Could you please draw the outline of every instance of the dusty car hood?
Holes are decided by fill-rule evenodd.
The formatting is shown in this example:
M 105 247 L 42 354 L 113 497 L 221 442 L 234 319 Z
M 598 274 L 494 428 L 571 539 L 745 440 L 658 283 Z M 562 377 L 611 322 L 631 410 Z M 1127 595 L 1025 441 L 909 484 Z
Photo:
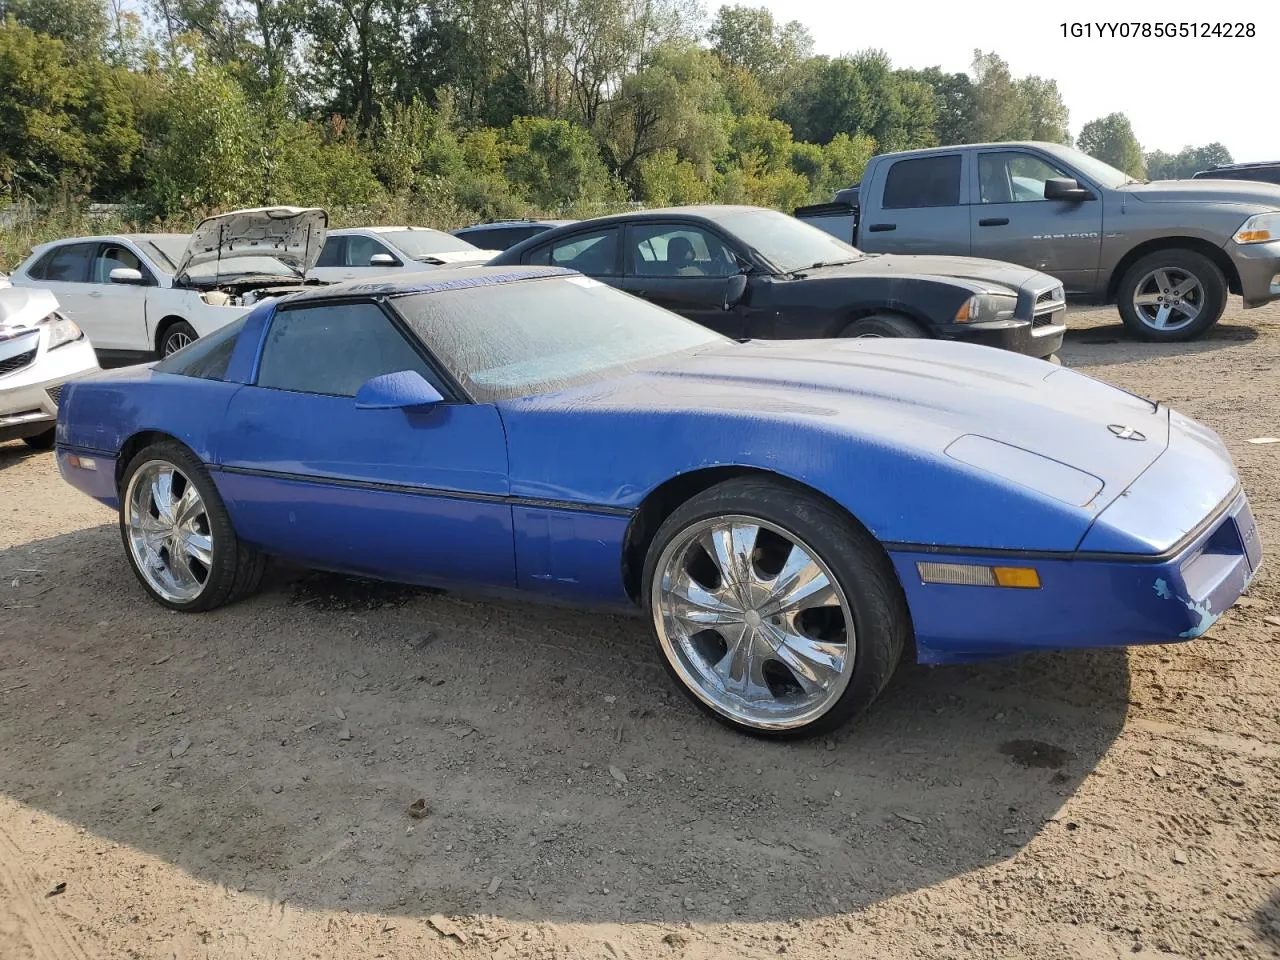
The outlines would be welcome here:
M 325 243 L 328 217 L 321 208 L 269 207 L 234 211 L 202 220 L 192 234 L 182 258 L 175 268 L 175 275 L 180 277 L 195 266 L 241 257 L 272 256 L 295 271 L 301 279 L 315 264 Z
M 0 342 L 27 332 L 57 309 L 58 301 L 53 293 L 45 289 L 9 286 L 5 284 L 0 284 Z
M 1254 205 L 1270 209 L 1280 209 L 1280 185 L 1251 181 L 1198 179 L 1186 180 L 1157 181 L 1145 184 L 1129 184 L 1122 190 L 1132 198 L 1145 202 L 1168 202 L 1237 203 Z
M 1029 282 L 1038 288 L 1056 285 L 1057 281 L 1048 275 L 1027 267 L 1002 261 L 959 256 L 875 254 L 851 264 L 800 271 L 809 276 L 825 278 L 839 276 L 861 277 L 872 276 L 939 276 L 966 280 L 981 286 L 996 286 L 1016 290 Z
M 997 462 L 1017 461 L 1022 451 L 1048 458 L 1085 475 L 1065 477 L 1060 499 L 1098 510 L 1104 489 L 1108 498 L 1119 493 L 1166 449 L 1169 432 L 1169 409 L 1068 369 L 1002 350 L 940 341 L 880 339 L 867 340 L 761 341 L 716 347 L 670 365 L 540 400 L 579 411 L 595 407 L 665 414 L 681 411 L 781 420 L 812 427 L 824 435 L 842 434 L 932 457 L 945 457 L 973 465 L 973 452 Z M 1109 428 L 1113 425 L 1142 432 L 1144 442 L 1124 442 Z M 989 443 L 955 442 L 973 436 Z

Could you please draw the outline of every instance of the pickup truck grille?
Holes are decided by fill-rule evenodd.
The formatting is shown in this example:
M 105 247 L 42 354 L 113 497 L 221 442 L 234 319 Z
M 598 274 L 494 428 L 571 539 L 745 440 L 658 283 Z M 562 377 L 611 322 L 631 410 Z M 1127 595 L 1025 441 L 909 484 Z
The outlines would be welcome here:
M 22 353 L 14 355 L 0 361 L 0 376 L 14 373 L 33 363 L 36 358 L 38 346 Z

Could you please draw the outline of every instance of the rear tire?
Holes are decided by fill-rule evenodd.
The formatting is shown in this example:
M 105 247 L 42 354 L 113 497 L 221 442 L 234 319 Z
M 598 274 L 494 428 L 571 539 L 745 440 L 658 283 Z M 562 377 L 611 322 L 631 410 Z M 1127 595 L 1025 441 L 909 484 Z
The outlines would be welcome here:
M 911 319 L 893 313 L 880 313 L 864 317 L 848 325 L 839 335 L 843 338 L 923 338 L 927 336 L 923 328 Z
M 681 504 L 659 528 L 647 552 L 643 575 L 643 601 L 661 657 L 670 675 L 699 708 L 739 732 L 767 738 L 797 738 L 818 735 L 839 727 L 870 706 L 889 681 L 913 632 L 906 601 L 891 564 L 877 541 L 843 510 L 810 491 L 768 478 L 741 478 L 719 484 Z
M 41 451 L 46 451 L 51 450 L 55 446 L 56 428 L 50 428 L 49 430 L 32 436 L 24 437 L 23 441 L 30 449 Z
M 181 613 L 206 611 L 247 596 L 259 587 L 265 565 L 263 553 L 238 540 L 222 500 L 204 465 L 185 447 L 174 441 L 163 441 L 144 448 L 129 462 L 120 485 L 119 526 L 125 553 L 138 580 L 155 601 Z
M 1169 249 L 1155 252 L 1141 258 L 1126 271 L 1117 289 L 1117 306 L 1125 327 L 1137 337 L 1152 342 L 1175 342 L 1195 339 L 1217 323 L 1225 309 L 1229 289 L 1223 272 L 1212 260 L 1197 252 L 1184 249 Z
M 160 359 L 164 358 L 198 339 L 198 335 L 192 326 L 184 321 L 176 321 L 166 328 L 161 338 L 157 352 Z

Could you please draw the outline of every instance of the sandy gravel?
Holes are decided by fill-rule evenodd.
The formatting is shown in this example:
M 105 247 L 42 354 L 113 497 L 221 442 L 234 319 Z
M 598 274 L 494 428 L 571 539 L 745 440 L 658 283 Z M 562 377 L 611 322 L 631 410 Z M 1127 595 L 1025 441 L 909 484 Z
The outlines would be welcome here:
M 210 615 L 184 618 L 149 603 L 127 569 L 111 513 L 60 483 L 51 455 L 0 445 L 0 959 L 112 958 L 689 958 L 1259 957 L 1280 955 L 1280 626 L 1280 578 L 1274 558 L 1250 592 L 1206 637 L 1180 646 L 1031 657 L 973 668 L 904 669 L 873 713 L 832 740 L 778 747 L 738 737 L 701 717 L 668 683 L 638 621 L 487 602 L 279 570 L 256 599 Z M 1236 303 L 1211 337 L 1191 345 L 1151 346 L 1126 339 L 1111 311 L 1075 312 L 1064 362 L 1173 405 L 1219 429 L 1237 458 L 1269 551 L 1280 551 L 1280 445 L 1249 445 L 1248 438 L 1280 435 L 1280 308 L 1243 312 Z M 430 812 L 418 820 L 406 809 L 421 797 Z

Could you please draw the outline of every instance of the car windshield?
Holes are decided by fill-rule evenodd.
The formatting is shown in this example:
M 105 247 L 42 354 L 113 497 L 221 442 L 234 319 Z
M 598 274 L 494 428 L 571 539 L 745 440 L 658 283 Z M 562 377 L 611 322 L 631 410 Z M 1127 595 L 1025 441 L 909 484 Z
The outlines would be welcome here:
M 421 229 L 382 231 L 382 236 L 412 259 L 420 259 L 436 254 L 480 250 L 476 246 L 464 240 L 446 233 L 428 228 Z
M 749 209 L 716 216 L 716 222 L 758 253 L 784 274 L 819 264 L 842 263 L 860 259 L 865 256 L 860 250 L 811 225 L 777 211 L 758 209 Z
M 1054 151 L 1065 161 L 1077 167 L 1081 172 L 1104 188 L 1114 189 L 1132 182 L 1141 182 L 1122 171 L 1077 149 L 1063 146 Z
M 588 278 L 576 275 L 506 283 L 406 296 L 393 301 L 395 308 L 445 367 L 479 403 L 539 394 L 615 377 L 667 358 L 734 341 L 677 315 Z

